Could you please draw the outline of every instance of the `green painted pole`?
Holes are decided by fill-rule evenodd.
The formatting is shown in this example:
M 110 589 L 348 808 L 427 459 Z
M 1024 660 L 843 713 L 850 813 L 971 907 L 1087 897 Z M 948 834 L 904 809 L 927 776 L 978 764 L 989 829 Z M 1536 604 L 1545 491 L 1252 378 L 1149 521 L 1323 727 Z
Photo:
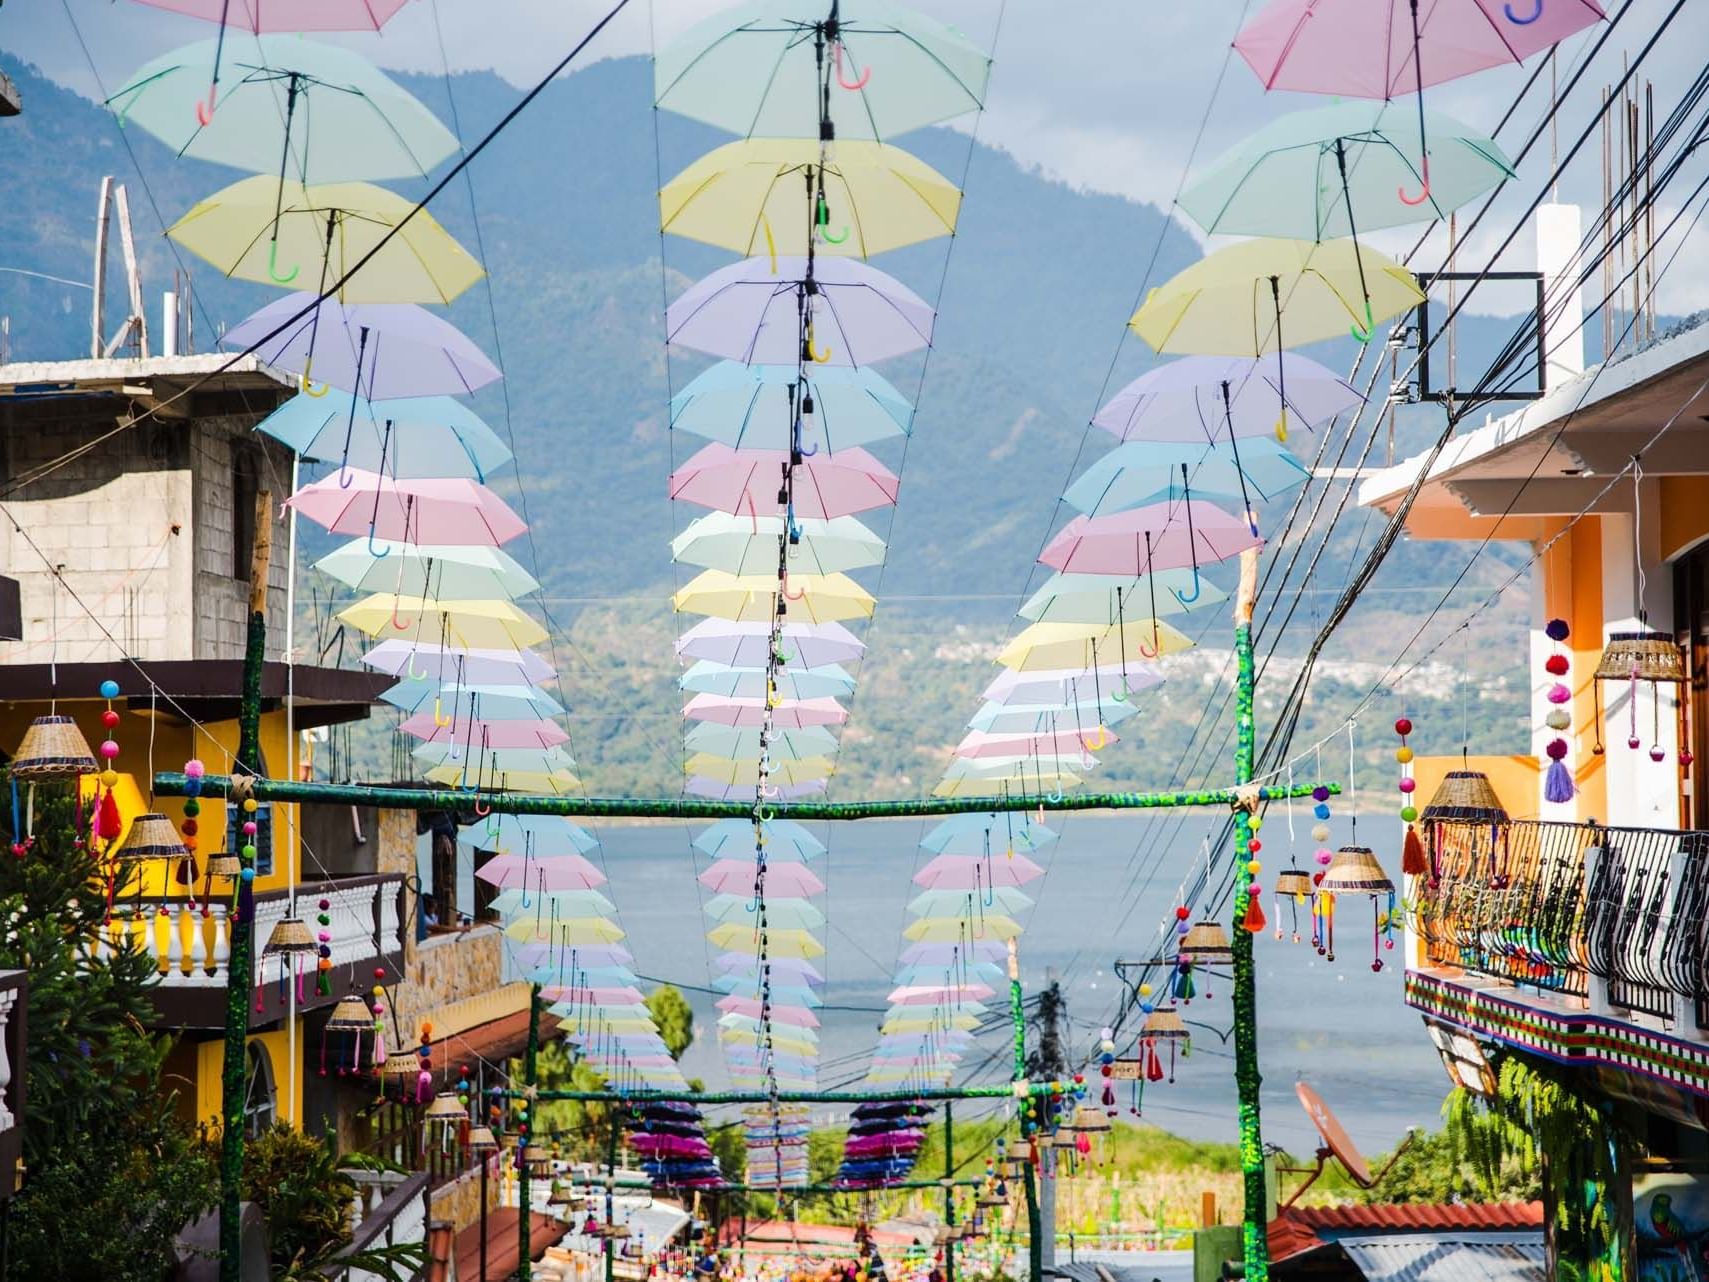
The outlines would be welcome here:
M 586 1091 L 543 1089 L 533 1093 L 536 1100 L 600 1103 L 687 1102 L 705 1105 L 768 1103 L 773 1100 L 783 1103 L 855 1104 L 866 1102 L 919 1102 L 1016 1097 L 1015 1085 L 1003 1084 L 954 1088 L 916 1088 L 888 1091 L 749 1091 L 707 1092 L 647 1090 L 616 1091 L 608 1090 Z M 1027 1094 L 1033 1097 L 1065 1094 L 1073 1088 L 1070 1082 L 1051 1081 L 1027 1083 Z M 501 1093 L 513 1098 L 528 1096 L 528 1091 L 511 1089 Z
M 223 1045 L 219 1222 L 219 1282 L 239 1282 L 242 1272 L 241 1193 L 244 1150 L 244 1109 L 247 1090 L 247 1043 L 254 955 L 253 895 L 241 895 L 239 901 L 248 911 L 230 913 L 229 958 L 226 973 L 226 1014 Z M 270 490 L 257 492 L 249 589 L 249 614 L 238 718 L 239 740 L 234 767 L 247 782 L 261 772 L 260 732 L 262 679 L 266 636 L 266 614 L 273 517 Z M 244 874 L 252 879 L 255 847 L 247 837 L 239 849 Z M 227 829 L 243 818 L 227 815 Z
M 1253 877 L 1249 870 L 1252 809 L 1239 805 L 1234 810 L 1235 830 L 1236 890 L 1231 934 L 1233 946 L 1233 1022 L 1243 1196 L 1242 1251 L 1245 1282 L 1267 1282 L 1269 1259 L 1267 1239 L 1267 1197 L 1260 1113 L 1261 1076 L 1258 1058 L 1254 934 L 1244 928 Z M 1255 768 L 1254 667 L 1251 622 L 1257 591 L 1258 552 L 1255 548 L 1242 553 L 1240 582 L 1235 605 L 1236 717 L 1235 779 L 1237 788 L 1251 781 Z
M 1026 1071 L 1025 1048 L 1025 1019 L 1023 993 L 1020 977 L 1017 940 L 1011 939 L 1008 943 L 1008 968 L 1014 1049 L 1013 1080 L 1017 1084 L 1025 1081 Z M 1043 1262 L 1042 1222 L 1031 1157 L 1023 1163 L 1023 1186 L 1028 1218 L 1029 1246 L 1029 1282 L 1042 1282 Z M 1030 1130 L 1023 1113 L 1020 1128 L 1023 1139 L 1030 1139 Z
M 537 1125 L 537 1106 L 531 1096 L 536 1080 L 539 1042 L 540 984 L 530 984 L 530 1013 L 524 1063 L 525 1092 L 510 1092 L 510 1095 L 529 1099 L 527 1130 L 520 1135 L 518 1143 L 519 1177 L 519 1215 L 518 1219 L 519 1251 L 518 1279 L 522 1282 L 530 1282 L 532 1275 L 531 1242 L 531 1170 L 525 1155 Z
M 605 1222 L 608 1233 L 604 1241 L 604 1272 L 605 1282 L 614 1282 L 615 1256 L 615 1239 L 609 1236 L 609 1231 L 614 1225 L 615 1203 L 615 1174 L 620 1133 L 620 1110 L 614 1106 L 609 1109 L 609 1119 L 605 1189 Z
M 432 788 L 395 788 L 257 778 L 253 795 L 260 800 L 428 811 L 468 811 L 476 802 L 496 813 L 600 818 L 753 819 L 754 804 L 694 798 L 601 798 L 491 793 Z M 947 816 L 958 813 L 1162 809 L 1196 806 L 1229 806 L 1239 798 L 1234 788 L 1195 791 L 1078 793 L 1052 800 L 1048 797 L 1004 796 L 929 798 L 839 803 L 794 801 L 766 805 L 766 817 L 804 821 L 851 821 L 867 819 Z M 1264 785 L 1257 790 L 1258 801 L 1308 796 L 1317 785 L 1339 794 L 1338 784 L 1312 782 L 1288 786 Z M 187 796 L 189 780 L 180 772 L 157 772 L 153 790 L 160 796 Z M 230 782 L 226 776 L 206 775 L 199 790 L 203 796 L 224 797 Z
M 944 1107 L 945 1135 L 945 1160 L 943 1183 L 945 1225 L 952 1230 L 952 1235 L 945 1243 L 945 1282 L 955 1282 L 955 1243 L 953 1232 L 956 1222 L 955 1218 L 954 1197 L 953 1102 L 945 1100 Z

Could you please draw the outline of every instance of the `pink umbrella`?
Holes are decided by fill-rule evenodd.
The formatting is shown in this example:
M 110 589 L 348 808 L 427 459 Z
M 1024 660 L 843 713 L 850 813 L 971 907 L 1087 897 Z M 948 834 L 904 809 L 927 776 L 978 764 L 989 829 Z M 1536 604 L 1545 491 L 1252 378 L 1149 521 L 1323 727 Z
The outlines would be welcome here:
M 995 990 L 986 984 L 971 983 L 964 986 L 904 986 L 893 990 L 885 1000 L 892 1005 L 931 1005 L 948 1000 L 976 1000 L 993 995 Z
M 1263 542 L 1252 534 L 1246 521 L 1204 501 L 1175 499 L 1096 517 L 1077 516 L 1055 536 L 1037 560 L 1062 572 L 1136 576 L 1158 569 L 1180 568 L 1205 562 L 1222 561 Z
M 741 622 L 707 618 L 687 630 L 675 644 L 679 659 L 717 662 L 732 667 L 765 667 L 768 661 L 771 625 L 764 621 Z M 782 634 L 791 667 L 815 667 L 858 659 L 866 648 L 844 625 L 834 622 L 820 623 L 784 623 Z
M 412 716 L 401 723 L 400 730 L 431 743 L 452 744 L 477 744 L 484 748 L 547 748 L 568 742 L 569 735 L 554 722 L 542 719 L 530 720 L 469 721 L 466 717 L 443 726 L 437 723 L 430 709 Z
M 645 999 L 643 994 L 631 986 L 615 987 L 547 987 L 542 989 L 542 995 L 548 1002 L 571 1002 L 607 1006 L 627 1006 L 643 1004 Z
M 825 889 L 823 882 L 803 864 L 770 862 L 766 872 L 766 888 L 768 892 L 786 898 L 810 897 L 822 893 Z M 716 893 L 742 893 L 753 891 L 755 868 L 752 860 L 722 859 L 711 864 L 698 880 Z
M 342 486 L 337 472 L 300 489 L 285 503 L 337 535 L 368 535 L 371 553 L 385 555 L 373 545 L 376 538 L 423 544 L 497 546 L 525 532 L 526 524 L 499 496 L 485 486 L 468 478 L 392 478 L 357 469 L 342 471 L 349 483 Z
M 725 512 L 757 516 L 782 516 L 786 507 L 779 499 L 781 479 L 790 454 L 780 450 L 737 450 L 716 441 L 704 447 L 673 473 L 669 483 L 669 498 Z M 830 519 L 895 504 L 900 480 L 863 448 L 854 447 L 809 458 L 794 467 L 794 512 L 797 517 Z
M 404 6 L 407 0 L 293 0 L 289 3 L 265 2 L 261 0 L 138 0 L 153 7 L 256 34 L 337 31 L 377 31 Z
M 583 856 L 577 854 L 543 857 L 526 854 L 502 854 L 488 860 L 475 869 L 475 875 L 483 880 L 504 888 L 553 891 L 591 889 L 606 882 L 605 876 Z
M 1068 729 L 1059 728 L 1056 733 L 1024 734 L 997 734 L 981 731 L 970 731 L 957 745 L 954 755 L 966 758 L 1001 757 L 1020 755 L 1058 755 L 1081 756 L 1092 750 L 1090 744 L 1101 739 L 1100 747 L 1120 741 L 1118 736 L 1106 728 L 1101 730 L 1095 724 L 1082 732 L 1072 728 L 1072 715 L 1064 714 L 1062 720 L 1068 723 Z
M 916 884 L 928 889 L 970 889 L 988 886 L 1021 886 L 1043 875 L 1045 869 L 1024 855 L 1005 856 L 1000 854 L 989 859 L 976 855 L 945 855 L 932 858 L 913 878 Z
M 796 1027 L 818 1027 L 820 1022 L 809 1009 L 773 1003 L 769 1007 L 769 1017 L 775 1022 Z M 715 1005 L 722 1011 L 760 1019 L 761 1005 L 760 1000 L 732 995 L 720 999 Z
M 684 707 L 684 716 L 690 719 L 710 721 L 733 726 L 755 727 L 764 725 L 768 716 L 764 698 L 750 699 L 697 693 Z M 847 718 L 847 711 L 834 698 L 822 697 L 805 700 L 783 700 L 771 711 L 772 724 L 778 728 L 797 729 L 815 725 L 842 724 Z

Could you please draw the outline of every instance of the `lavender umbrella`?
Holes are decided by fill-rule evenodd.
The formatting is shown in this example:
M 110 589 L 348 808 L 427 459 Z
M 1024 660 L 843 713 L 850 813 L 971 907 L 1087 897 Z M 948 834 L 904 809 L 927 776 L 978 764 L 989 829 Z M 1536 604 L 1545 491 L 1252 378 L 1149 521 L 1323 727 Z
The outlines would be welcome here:
M 1093 423 L 1124 441 L 1139 440 L 1213 443 L 1238 437 L 1259 437 L 1276 430 L 1283 410 L 1309 428 L 1360 404 L 1364 399 L 1351 385 L 1317 362 L 1297 354 L 1280 352 L 1259 357 L 1186 356 L 1155 368 L 1122 388 L 1093 418 Z
M 771 625 L 764 621 L 733 621 L 709 618 L 686 630 L 675 644 L 679 658 L 721 663 L 731 667 L 765 667 L 769 658 Z M 859 659 L 866 647 L 843 625 L 835 622 L 819 623 L 784 623 L 782 636 L 790 667 L 818 667 Z
M 362 662 L 367 666 L 394 676 L 419 680 L 452 681 L 469 685 L 534 685 L 550 682 L 555 675 L 551 665 L 534 650 L 509 651 L 484 649 L 461 649 L 391 637 L 363 654 Z

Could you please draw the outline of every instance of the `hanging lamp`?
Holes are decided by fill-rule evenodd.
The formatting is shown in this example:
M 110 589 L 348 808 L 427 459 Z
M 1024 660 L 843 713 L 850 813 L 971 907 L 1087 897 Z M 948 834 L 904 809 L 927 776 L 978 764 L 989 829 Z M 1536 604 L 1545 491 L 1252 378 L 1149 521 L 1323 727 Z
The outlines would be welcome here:
M 1380 953 L 1385 948 L 1392 949 L 1396 894 L 1394 885 L 1370 848 L 1348 845 L 1338 850 L 1319 885 L 1318 910 L 1324 919 L 1324 952 L 1330 961 L 1334 958 L 1333 929 L 1335 896 L 1343 894 L 1365 894 L 1371 897 L 1373 908 L 1373 972 L 1381 971 L 1384 965 Z M 1386 911 L 1377 904 L 1385 895 L 1387 899 Z
M 75 777 L 87 773 L 95 773 L 98 769 L 93 751 L 73 718 L 65 715 L 43 715 L 35 718 L 28 727 L 10 765 L 10 772 L 14 777 L 27 782 Z
M 1507 880 L 1504 868 L 1507 832 L 1511 822 L 1509 814 L 1499 799 L 1487 774 L 1467 768 L 1448 772 L 1419 817 L 1426 830 L 1430 885 L 1438 886 L 1442 878 L 1442 830 L 1443 825 L 1489 826 L 1489 885 L 1495 889 L 1505 888 Z M 1475 867 L 1477 852 L 1474 839 L 1471 861 Z
M 1304 870 L 1296 867 L 1288 867 L 1277 874 L 1274 893 L 1278 903 L 1285 902 L 1289 904 L 1292 914 L 1292 941 L 1297 944 L 1302 940 L 1298 919 L 1298 909 L 1301 904 L 1310 904 L 1315 888 L 1310 874 Z M 1281 933 L 1278 914 L 1278 939 Z

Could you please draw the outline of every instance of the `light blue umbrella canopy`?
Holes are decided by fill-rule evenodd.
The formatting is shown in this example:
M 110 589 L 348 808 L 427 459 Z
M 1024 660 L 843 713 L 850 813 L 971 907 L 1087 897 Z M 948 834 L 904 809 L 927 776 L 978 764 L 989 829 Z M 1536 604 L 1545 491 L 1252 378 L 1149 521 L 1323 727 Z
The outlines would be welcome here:
M 1178 443 L 1131 441 L 1116 447 L 1092 464 L 1064 493 L 1064 501 L 1078 511 L 1096 517 L 1183 495 L 1189 487 L 1193 497 L 1244 497 L 1257 500 L 1273 499 L 1306 482 L 1310 474 L 1283 446 L 1269 438 L 1254 438 L 1237 451 L 1230 445 L 1185 447 Z
M 635 984 L 639 982 L 637 975 L 626 966 L 611 964 L 586 966 L 579 963 L 573 968 L 573 975 L 579 982 L 584 981 L 615 985 Z M 562 967 L 549 966 L 537 967 L 528 972 L 528 978 L 533 982 L 548 986 L 567 982 L 572 973 L 567 959 L 569 950 L 565 949 L 566 961 Z
M 749 365 L 726 359 L 702 372 L 671 399 L 671 427 L 737 448 L 789 449 L 792 442 L 792 393 L 800 373 L 797 365 Z M 911 432 L 913 408 L 885 378 L 868 368 L 827 367 L 811 369 L 805 377 L 814 412 L 803 419 L 803 448 L 821 447 L 829 451 L 868 444 Z
M 335 390 L 324 397 L 294 396 L 257 425 L 256 429 L 274 437 L 306 459 L 327 462 L 404 479 L 446 477 L 485 479 L 486 475 L 512 459 L 511 451 L 471 409 L 450 397 L 439 396 L 373 401 Z
M 691 841 L 694 848 L 714 858 L 753 856 L 755 843 L 754 826 L 749 820 L 727 819 L 717 821 L 701 831 Z M 826 846 L 801 824 L 787 820 L 770 820 L 762 825 L 768 858 L 788 858 L 809 859 L 825 853 Z
M 1078 573 L 1055 573 L 1016 611 L 1021 617 L 1037 622 L 1094 623 L 1115 626 L 1119 620 L 1168 616 L 1224 602 L 1228 595 L 1201 576 L 1194 596 L 1195 577 L 1189 568 L 1159 570 L 1150 575 L 1134 578 Z
M 479 719 L 494 720 L 516 720 L 559 716 L 565 712 L 557 700 L 538 688 L 526 686 L 448 684 L 439 686 L 424 682 L 403 681 L 381 693 L 381 699 L 409 714 L 439 707 L 442 716 L 449 716 L 454 706 L 466 711 L 473 696 Z
M 1242 140 L 1216 160 L 1182 192 L 1180 204 L 1207 232 L 1322 240 L 1353 236 L 1365 231 L 1442 218 L 1514 174 L 1508 158 L 1494 140 L 1439 112 L 1425 111 L 1424 121 L 1429 140 L 1428 198 L 1410 205 L 1400 195 L 1419 190 L 1423 172 L 1416 103 L 1358 100 L 1282 115 Z
M 812 929 L 824 924 L 825 913 L 805 899 L 773 899 L 768 896 L 765 908 L 768 926 Z M 705 914 L 717 921 L 736 921 L 755 920 L 757 916 L 751 897 L 745 895 L 721 894 L 709 898 L 702 907 Z
M 1026 813 L 1007 812 L 1003 813 L 980 812 L 950 816 L 933 827 L 918 844 L 934 854 L 980 855 L 992 851 L 1000 853 L 1011 847 L 1021 852 L 1037 849 L 1057 840 L 1056 832 L 1036 822 Z
M 537 590 L 540 584 L 514 558 L 500 548 L 472 545 L 393 544 L 384 558 L 370 553 L 365 537 L 348 541 L 315 563 L 314 568 L 363 593 L 390 592 L 400 595 L 449 600 L 513 599 Z
M 655 104 L 741 136 L 762 138 L 819 137 L 822 76 L 830 74 L 829 116 L 837 138 L 883 140 L 978 109 L 983 104 L 991 58 L 959 31 L 886 0 L 845 0 L 838 6 L 816 2 L 813 14 L 789 0 L 763 0 L 716 12 L 658 50 L 655 60 Z M 829 48 L 824 25 L 833 9 L 837 14 L 841 52 Z
M 673 560 L 738 575 L 777 574 L 780 541 L 786 533 L 785 517 L 713 511 L 698 518 L 671 540 Z M 791 575 L 826 574 L 879 565 L 885 560 L 886 544 L 878 535 L 850 514 L 827 519 L 801 518 L 794 523 L 795 540 L 788 545 L 788 567 Z
M 1003 705 L 989 702 L 983 703 L 967 724 L 970 729 L 993 734 L 1027 734 L 1074 729 L 1077 720 L 1088 738 L 1095 741 L 1095 728 L 1099 723 L 1111 728 L 1134 715 L 1138 710 L 1132 702 L 1117 702 L 1107 698 L 1100 704 L 1091 698 L 1090 691 L 1084 703 Z
M 695 693 L 707 693 L 733 697 L 762 697 L 766 694 L 768 673 L 765 668 L 734 668 L 704 660 L 693 664 L 678 681 L 681 689 Z M 800 699 L 846 695 L 855 688 L 855 679 L 840 665 L 830 664 L 815 668 L 782 668 L 775 677 L 779 697 L 789 699 Z
M 726 758 L 741 758 L 758 756 L 760 728 L 731 727 L 715 723 L 698 723 L 684 736 L 685 747 L 694 752 L 703 752 Z M 814 756 L 835 754 L 839 748 L 836 736 L 826 727 L 773 730 L 771 754 L 775 760 L 795 760 Z M 752 841 L 750 824 L 749 848 L 751 853 Z
M 423 177 L 458 148 L 457 138 L 420 102 L 356 52 L 280 34 L 233 42 L 220 56 L 219 92 L 209 124 L 203 125 L 196 107 L 210 88 L 218 44 L 213 38 L 182 47 L 144 64 L 107 102 L 122 124 L 138 124 L 182 156 L 228 165 L 251 172 L 277 174 L 284 160 L 285 177 L 308 183 Z
M 900 967 L 894 975 L 895 984 L 920 986 L 944 983 L 946 975 L 956 978 L 962 977 L 994 983 L 1006 981 L 1006 971 L 1002 966 L 989 962 L 968 961 L 956 963 L 952 966 L 938 965 L 913 965 Z
M 906 911 L 915 916 L 961 916 L 977 912 L 982 908 L 995 912 L 1007 914 L 1031 907 L 1034 901 L 1018 889 L 1006 886 L 995 886 L 977 890 L 930 890 L 922 892 L 909 901 Z

